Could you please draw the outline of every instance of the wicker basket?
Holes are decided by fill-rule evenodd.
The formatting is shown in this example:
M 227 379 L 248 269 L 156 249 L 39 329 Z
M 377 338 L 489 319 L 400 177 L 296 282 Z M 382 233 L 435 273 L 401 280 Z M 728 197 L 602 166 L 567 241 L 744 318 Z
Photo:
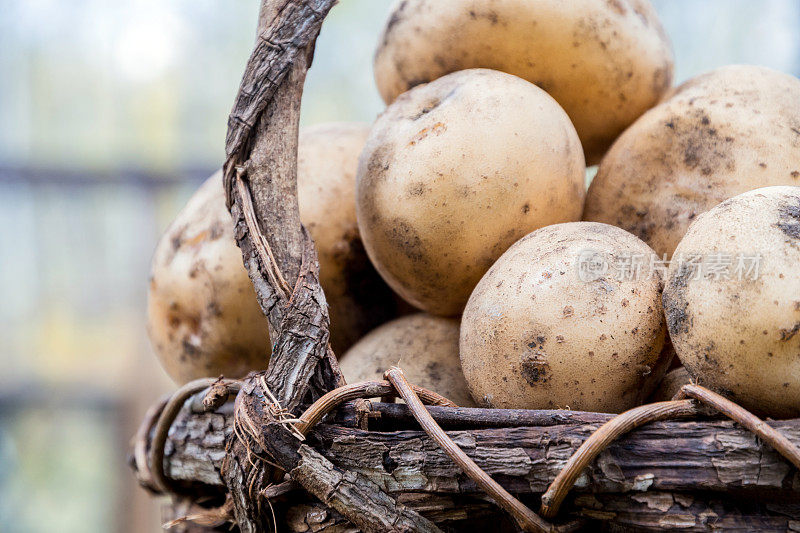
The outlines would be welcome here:
M 701 387 L 687 384 L 675 400 L 638 407 L 619 416 L 581 412 L 460 408 L 435 393 L 410 385 L 399 368 L 387 369 L 387 380 L 345 385 L 328 342 L 328 318 L 313 243 L 298 219 L 297 198 L 281 192 L 296 189 L 296 144 L 302 86 L 319 29 L 334 0 L 264 0 L 258 37 L 229 120 L 224 182 L 237 240 L 275 343 L 269 367 L 242 380 L 208 379 L 194 381 L 152 407 L 135 438 L 131 462 L 143 487 L 172 496 L 168 525 L 182 530 L 229 530 L 233 523 L 243 532 L 278 531 L 553 531 L 610 529 L 631 531 L 800 530 L 800 420 L 763 422 L 737 405 Z M 391 397 L 402 397 L 404 404 L 390 403 Z

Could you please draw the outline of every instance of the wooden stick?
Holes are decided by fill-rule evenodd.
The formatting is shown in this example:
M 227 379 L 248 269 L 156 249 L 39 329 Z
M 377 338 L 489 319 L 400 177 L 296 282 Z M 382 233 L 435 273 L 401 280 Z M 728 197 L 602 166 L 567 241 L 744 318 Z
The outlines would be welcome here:
M 560 410 L 494 409 L 442 406 L 432 404 L 426 408 L 436 422 L 444 428 L 461 429 L 471 428 L 486 429 L 492 428 L 537 427 L 567 424 L 602 424 L 613 418 L 615 414 Z M 383 427 L 393 423 L 392 428 L 413 424 L 416 428 L 415 420 L 407 405 L 399 403 L 371 403 L 371 409 L 380 415 L 381 424 L 377 427 Z M 336 422 L 348 427 L 359 427 L 356 420 L 357 414 L 353 405 L 346 404 L 340 408 Z M 420 393 L 421 398 L 425 403 L 425 399 Z
M 634 490 L 689 491 L 703 490 L 726 493 L 737 492 L 763 497 L 781 492 L 796 498 L 800 493 L 800 472 L 792 474 L 790 463 L 732 420 L 721 420 L 657 422 L 631 432 L 605 450 L 585 472 L 579 492 L 622 492 Z M 412 417 L 413 428 L 405 422 L 394 431 L 363 431 L 338 425 L 320 424 L 307 437 L 317 450 L 338 466 L 362 473 L 393 494 L 408 492 L 433 494 L 474 493 L 478 489 L 419 427 Z M 558 423 L 533 427 L 487 428 L 447 432 L 483 469 L 497 478 L 510 493 L 544 493 L 576 449 L 599 427 L 599 423 Z M 168 441 L 171 452 L 165 459 L 166 474 L 176 482 L 202 490 L 203 486 L 223 484 L 219 474 L 225 452 L 225 437 L 231 433 L 232 417 L 228 404 L 214 413 L 198 414 L 185 407 L 173 425 Z M 766 422 L 782 432 L 795 444 L 800 444 L 800 420 Z M 453 409 L 428 406 L 429 412 Z
M 244 508 L 248 515 L 248 522 L 255 532 L 268 529 L 260 523 L 255 497 L 260 493 L 265 475 L 271 472 L 266 460 L 288 474 L 309 493 L 338 512 L 365 533 L 409 533 L 414 532 L 441 533 L 439 528 L 413 510 L 401 505 L 374 482 L 362 474 L 342 469 L 311 447 L 303 443 L 302 437 L 286 430 L 281 422 L 261 415 L 270 409 L 261 394 L 239 394 L 236 399 L 235 418 L 243 423 L 236 432 L 237 438 L 233 442 L 241 442 L 252 453 L 241 460 L 247 461 L 250 473 L 245 476 L 244 486 L 249 490 Z M 237 513 L 237 524 L 243 521 Z M 237 454 L 237 465 L 241 464 Z M 230 461 L 230 454 L 224 459 Z

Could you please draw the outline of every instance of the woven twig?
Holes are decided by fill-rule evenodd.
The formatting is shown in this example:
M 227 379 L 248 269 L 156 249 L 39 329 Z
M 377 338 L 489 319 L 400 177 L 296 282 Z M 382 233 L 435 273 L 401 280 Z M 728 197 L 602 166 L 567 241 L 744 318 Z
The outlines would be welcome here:
M 151 445 L 150 434 L 153 428 L 171 397 L 171 394 L 167 394 L 148 409 L 138 429 L 132 440 L 133 453 L 132 459 L 138 481 L 141 486 L 154 493 L 160 492 L 153 480 L 152 472 L 149 463 L 149 452 Z
M 690 384 L 682 387 L 676 398 L 687 397 L 692 398 L 712 408 L 738 423 L 756 435 L 763 441 L 768 444 L 800 470 L 800 448 L 792 444 L 785 436 L 739 405 L 716 393 L 698 385 Z
M 561 504 L 581 473 L 610 443 L 631 430 L 650 422 L 697 415 L 699 412 L 694 402 L 686 400 L 685 401 L 663 402 L 641 406 L 625 412 L 603 425 L 584 442 L 572 456 L 542 497 L 541 515 L 550 519 L 556 516 Z
M 156 491 L 164 493 L 168 492 L 177 493 L 176 489 L 172 487 L 164 472 L 164 450 L 169 430 L 175 418 L 186 401 L 197 393 L 217 385 L 223 385 L 227 387 L 229 393 L 238 391 L 241 383 L 237 380 L 231 380 L 203 378 L 188 383 L 177 390 L 164 404 L 155 420 L 152 440 L 150 444 L 147 460 L 143 461 L 145 468 L 149 469 L 152 486 Z M 146 434 L 150 433 L 149 428 L 142 431 Z
M 386 376 L 409 407 L 422 428 L 450 457 L 462 470 L 469 477 L 495 501 L 498 505 L 509 513 L 524 531 L 531 533 L 549 532 L 553 530 L 553 525 L 544 520 L 508 492 L 487 474 L 452 441 L 435 421 L 427 411 L 399 367 L 392 367 L 386 372 Z
M 551 518 L 556 516 L 564 499 L 582 471 L 613 441 L 633 429 L 649 422 L 696 416 L 706 411 L 694 401 L 701 402 L 737 422 L 769 444 L 784 457 L 800 469 L 800 449 L 794 445 L 779 432 L 739 405 L 701 386 L 690 384 L 682 387 L 675 400 L 645 405 L 626 411 L 600 427 L 596 432 L 579 447 L 542 497 L 541 515 Z M 687 397 L 695 400 L 680 399 Z
M 636 408 L 633 412 L 625 413 L 614 418 L 607 424 L 604 431 L 598 431 L 584 442 L 582 451 L 574 454 L 567 467 L 563 468 L 557 482 L 551 484 L 548 494 L 559 493 L 566 495 L 572 485 L 563 481 L 567 479 L 574 479 L 596 456 L 600 450 L 634 426 L 638 426 L 655 419 L 666 419 L 675 416 L 685 417 L 699 415 L 707 417 L 710 411 L 691 400 L 680 400 Z M 376 397 L 390 392 L 391 385 L 386 382 L 366 382 L 368 383 L 350 385 L 333 391 L 313 404 L 295 421 L 291 422 L 299 432 L 307 434 L 322 417 L 346 401 L 358 397 Z M 470 410 L 461 411 L 457 408 L 450 407 L 450 413 L 446 419 L 450 425 L 461 415 L 465 420 L 470 421 Z M 253 495 L 263 501 L 264 495 L 270 493 L 269 487 L 282 484 L 276 481 L 276 485 L 259 486 L 251 479 Z M 769 434 L 775 429 L 765 423 L 757 433 L 766 444 L 773 442 Z M 145 436 L 145 442 L 134 443 L 136 449 L 152 449 L 146 441 L 146 436 L 154 432 L 150 427 L 146 430 L 140 430 L 137 434 Z M 708 392 L 710 401 L 726 403 L 730 401 Z M 685 391 L 698 396 L 706 389 L 689 387 Z M 206 400 L 216 394 L 214 383 L 205 395 Z M 562 415 L 563 423 L 570 424 L 572 419 L 566 413 Z M 585 423 L 586 414 L 578 413 L 576 420 Z M 190 404 L 195 412 L 200 402 L 194 401 Z M 284 486 L 286 490 L 297 487 L 291 483 Z M 185 393 L 179 391 L 176 395 L 185 398 Z M 794 462 L 791 455 L 784 454 L 790 461 Z M 425 392 L 423 388 L 419 393 L 424 399 Z M 143 470 L 140 465 L 148 463 L 139 461 L 139 470 Z M 744 420 L 738 414 L 734 420 Z M 598 422 L 608 417 L 597 417 Z M 787 449 L 797 449 L 789 444 Z M 549 423 L 554 423 L 553 414 Z M 253 460 L 262 459 L 254 455 Z M 153 458 L 152 463 L 159 462 Z M 532 421 L 538 420 L 529 416 Z M 758 427 L 757 421 L 753 427 Z M 777 451 L 781 446 L 775 446 Z M 140 474 L 140 478 L 146 477 Z

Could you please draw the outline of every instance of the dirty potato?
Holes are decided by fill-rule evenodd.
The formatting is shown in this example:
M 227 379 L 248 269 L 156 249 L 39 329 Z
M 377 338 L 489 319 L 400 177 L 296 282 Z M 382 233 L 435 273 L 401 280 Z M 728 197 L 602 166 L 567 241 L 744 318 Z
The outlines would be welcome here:
M 666 331 L 661 304 L 662 280 L 657 270 L 650 272 L 648 265 L 655 254 L 644 242 L 621 229 L 603 224 L 580 222 L 549 226 L 533 232 L 513 245 L 490 269 L 474 290 L 463 314 L 460 338 L 460 354 L 463 371 L 473 397 L 483 406 L 496 408 L 569 409 L 617 413 L 642 403 L 660 381 L 671 360 L 661 355 Z M 625 264 L 642 264 L 641 271 L 625 269 Z
M 371 265 L 361 241 L 356 218 L 355 197 L 355 178 L 359 155 L 369 132 L 369 125 L 358 123 L 330 123 L 301 129 L 298 150 L 298 197 L 300 216 L 315 242 L 320 266 L 320 279 L 329 307 L 331 326 L 331 345 L 336 353 L 342 353 L 371 329 L 397 316 L 397 302 L 393 293 Z
M 369 380 L 382 380 L 384 372 L 392 366 L 400 366 L 411 383 L 436 392 L 448 398 L 460 406 L 474 406 L 462 373 L 458 355 L 459 325 L 458 320 L 433 316 L 422 313 L 400 318 L 379 327 L 368 334 L 350 349 L 340 360 L 341 370 L 349 384 Z
M 566 111 L 576 128 L 589 162 L 597 161 L 614 139 L 642 113 L 657 103 L 672 82 L 673 60 L 670 43 L 652 6 L 647 0 L 573 0 L 568 2 L 550 0 L 397 0 L 384 29 L 374 60 L 375 79 L 385 102 L 390 103 L 400 94 L 419 84 L 431 81 L 451 72 L 473 68 L 489 68 L 510 73 L 534 83 L 549 93 Z
M 677 247 L 667 278 L 663 298 L 669 331 L 678 356 L 691 375 L 699 384 L 714 389 L 756 413 L 776 417 L 798 417 L 800 411 L 800 187 L 774 186 L 750 191 L 725 201 L 698 218 Z
M 217 172 L 204 183 L 174 220 L 158 243 L 152 262 L 148 298 L 148 331 L 152 345 L 164 368 L 173 380 L 180 384 L 203 377 L 215 377 L 222 374 L 228 377 L 242 377 L 251 370 L 266 368 L 270 352 L 267 321 L 259 307 L 253 287 L 243 265 L 241 253 L 234 240 L 232 221 L 224 201 L 221 172 Z
M 161 239 L 153 259 L 148 314 L 149 330 L 153 345 L 169 374 L 178 382 L 221 374 L 236 377 L 266 366 L 270 349 L 266 321 L 256 301 L 254 292 L 233 237 L 232 222 L 224 203 L 221 174 L 217 173 L 198 190 Z M 343 352 L 367 331 L 397 315 L 400 302 L 371 265 L 359 237 L 355 211 L 355 176 L 359 155 L 369 130 L 367 124 L 335 123 L 308 127 L 301 131 L 298 150 L 298 199 L 301 219 L 316 243 L 320 266 L 320 281 L 326 294 L 331 318 L 331 344 L 337 353 Z
M 360 158 L 356 198 L 359 228 L 366 250 L 378 271 L 393 289 L 413 305 L 437 315 L 454 315 L 460 313 L 474 286 L 490 266 L 513 242 L 532 230 L 550 224 L 579 219 L 584 197 L 584 160 L 577 134 L 563 110 L 544 91 L 517 77 L 496 71 L 476 69 L 454 73 L 417 87 L 399 97 L 376 121 Z
M 726 199 L 746 191 L 769 185 L 800 185 L 800 79 L 760 66 L 727 66 L 697 77 L 678 87 L 668 100 L 646 113 L 621 135 L 603 159 L 587 195 L 584 220 L 608 223 L 630 231 L 648 243 L 660 255 L 672 253 L 689 226 L 696 217 Z

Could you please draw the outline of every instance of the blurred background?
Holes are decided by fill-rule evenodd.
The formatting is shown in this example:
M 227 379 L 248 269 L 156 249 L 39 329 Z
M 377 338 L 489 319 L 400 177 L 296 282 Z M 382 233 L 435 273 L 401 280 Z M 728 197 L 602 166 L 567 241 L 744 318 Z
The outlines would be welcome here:
M 0 0 L 0 399 L 0 532 L 156 532 L 160 522 L 157 503 L 139 489 L 126 465 L 128 441 L 147 407 L 172 386 L 148 346 L 144 324 L 148 266 L 157 238 L 197 185 L 222 163 L 226 120 L 254 39 L 258 0 Z M 653 1 L 674 44 L 677 82 L 726 63 L 754 63 L 800 75 L 800 3 L 796 0 L 658 0 Z M 371 57 L 391 0 L 340 0 L 323 26 L 303 101 L 302 124 L 339 120 L 372 121 L 383 107 L 372 80 Z

